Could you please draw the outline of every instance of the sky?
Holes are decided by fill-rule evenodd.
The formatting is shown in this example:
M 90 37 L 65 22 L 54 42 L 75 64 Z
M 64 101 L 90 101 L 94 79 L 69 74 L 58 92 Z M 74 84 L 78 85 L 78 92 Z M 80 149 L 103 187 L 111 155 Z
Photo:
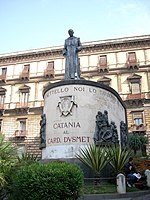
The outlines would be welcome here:
M 55 46 L 59 46 L 64 44 L 64 40 L 68 37 L 68 31 L 70 28 L 74 30 L 74 36 L 79 37 L 82 43 L 87 42 L 108 39 L 142 35 L 150 35 L 150 0 L 0 0 L 0 54 L 22 51 L 33 49 L 45 48 Z

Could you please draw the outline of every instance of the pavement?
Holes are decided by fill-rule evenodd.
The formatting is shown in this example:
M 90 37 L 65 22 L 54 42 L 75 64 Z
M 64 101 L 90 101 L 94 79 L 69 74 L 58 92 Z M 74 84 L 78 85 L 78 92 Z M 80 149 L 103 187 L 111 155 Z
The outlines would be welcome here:
M 115 200 L 113 199 L 118 200 L 150 200 L 150 189 L 148 190 L 141 191 L 135 192 L 128 192 L 124 194 L 113 193 L 111 194 L 95 194 L 83 195 L 78 199 L 81 200 Z
M 150 200 L 150 194 L 145 195 L 140 197 L 136 197 L 134 198 L 133 196 L 132 200 Z

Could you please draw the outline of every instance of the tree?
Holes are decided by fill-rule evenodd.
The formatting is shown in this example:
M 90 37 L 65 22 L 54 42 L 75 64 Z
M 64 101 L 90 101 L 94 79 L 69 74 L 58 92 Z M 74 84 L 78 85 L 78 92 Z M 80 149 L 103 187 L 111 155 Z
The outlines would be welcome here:
M 143 135 L 145 136 L 141 135 L 140 137 L 141 143 L 141 147 L 142 155 L 145 156 L 146 156 L 146 144 L 148 144 L 148 140 L 147 136 Z
M 140 135 L 133 133 L 131 134 L 129 134 L 129 147 L 133 150 L 135 155 L 136 155 L 138 150 L 142 150 L 142 149 L 145 145 L 146 143 L 147 145 L 148 140 L 144 135 Z

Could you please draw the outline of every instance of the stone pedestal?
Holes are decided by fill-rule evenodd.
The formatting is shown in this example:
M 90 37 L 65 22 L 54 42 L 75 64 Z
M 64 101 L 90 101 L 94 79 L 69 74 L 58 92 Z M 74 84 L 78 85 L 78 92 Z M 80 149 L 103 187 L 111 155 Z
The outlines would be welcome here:
M 104 112 L 107 111 L 107 125 L 110 130 L 112 126 L 111 124 L 112 120 L 114 122 L 117 130 L 119 143 L 121 144 L 122 137 L 120 134 L 120 121 L 127 123 L 126 110 L 124 105 L 120 97 L 116 91 L 109 87 L 95 82 L 83 80 L 70 80 L 66 81 L 62 81 L 51 84 L 44 88 L 43 94 L 44 98 L 44 107 L 43 112 L 46 116 L 46 148 L 42 148 L 42 159 L 66 159 L 75 158 L 75 154 L 78 152 L 79 148 L 87 145 L 94 142 L 98 112 L 101 112 L 104 116 Z
M 122 194 L 126 193 L 126 185 L 125 176 L 124 175 L 120 173 L 120 174 L 117 175 L 117 192 L 120 194 Z

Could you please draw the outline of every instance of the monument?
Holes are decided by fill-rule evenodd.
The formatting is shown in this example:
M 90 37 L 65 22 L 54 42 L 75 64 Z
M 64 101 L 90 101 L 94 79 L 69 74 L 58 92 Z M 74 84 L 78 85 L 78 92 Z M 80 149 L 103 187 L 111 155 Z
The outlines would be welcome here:
M 80 38 L 75 37 L 73 36 L 74 32 L 71 28 L 68 32 L 70 37 L 65 40 L 64 48 L 63 50 L 63 54 L 66 58 L 65 67 L 65 80 L 74 79 L 80 79 L 80 67 L 79 63 L 78 52 L 81 51 L 82 47 L 81 45 Z
M 121 147 L 126 145 L 127 141 L 127 118 L 125 105 L 116 91 L 110 87 L 96 82 L 80 79 L 80 69 L 78 53 L 82 48 L 80 41 L 80 39 L 73 36 L 73 31 L 71 28 L 68 32 L 70 36 L 65 42 L 63 53 L 66 59 L 64 80 L 47 85 L 43 90 L 44 104 L 41 126 L 41 143 L 40 147 L 42 150 L 42 159 L 74 159 L 80 148 L 84 147 L 89 144 L 94 143 L 97 145 L 106 144 L 119 144 Z

